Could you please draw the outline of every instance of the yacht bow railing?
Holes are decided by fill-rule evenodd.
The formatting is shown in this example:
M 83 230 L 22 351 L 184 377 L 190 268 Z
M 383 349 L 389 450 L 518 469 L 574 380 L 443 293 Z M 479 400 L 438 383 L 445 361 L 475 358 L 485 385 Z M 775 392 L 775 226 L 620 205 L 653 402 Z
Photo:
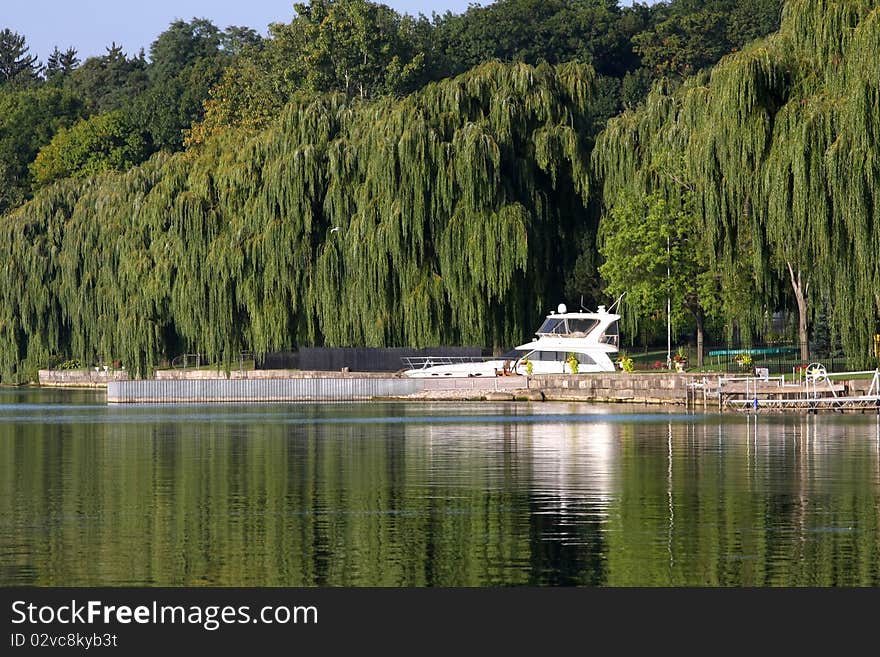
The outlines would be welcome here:
M 435 366 L 486 362 L 490 360 L 498 360 L 497 358 L 473 356 L 420 356 L 416 357 L 400 357 L 406 369 L 412 370 L 423 369 Z

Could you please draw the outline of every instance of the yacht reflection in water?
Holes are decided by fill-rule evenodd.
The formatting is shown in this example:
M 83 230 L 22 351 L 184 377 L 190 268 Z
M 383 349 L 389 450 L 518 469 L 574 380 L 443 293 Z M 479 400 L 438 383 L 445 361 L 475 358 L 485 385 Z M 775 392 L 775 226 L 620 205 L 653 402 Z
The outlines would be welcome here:
M 478 448 L 484 455 L 483 467 L 488 477 L 490 488 L 528 492 L 528 498 L 523 500 L 532 525 L 530 535 L 541 540 L 572 545 L 590 543 L 595 548 L 611 505 L 617 497 L 620 466 L 619 428 L 608 409 L 592 407 L 586 414 L 582 405 L 566 408 L 572 415 L 560 415 L 560 406 L 529 407 L 529 416 L 518 416 L 520 421 L 430 428 L 432 454 L 437 457 L 461 450 Z M 416 439 L 419 427 L 412 427 L 410 435 Z
M 528 440 L 532 456 L 532 469 L 536 490 L 545 495 L 548 501 L 555 499 L 561 511 L 585 500 L 599 506 L 606 506 L 614 495 L 617 454 L 618 449 L 611 424 L 602 422 L 591 422 L 582 424 L 564 423 L 529 426 Z
M 594 584 L 604 583 L 607 578 L 603 556 L 607 551 L 605 532 L 608 515 L 617 495 L 617 473 L 619 469 L 619 449 L 612 424 L 604 422 L 550 424 L 531 427 L 528 439 L 531 456 L 533 499 L 533 528 L 543 543 L 557 543 L 557 549 L 553 557 L 563 563 L 562 574 L 568 574 L 574 581 L 588 574 Z

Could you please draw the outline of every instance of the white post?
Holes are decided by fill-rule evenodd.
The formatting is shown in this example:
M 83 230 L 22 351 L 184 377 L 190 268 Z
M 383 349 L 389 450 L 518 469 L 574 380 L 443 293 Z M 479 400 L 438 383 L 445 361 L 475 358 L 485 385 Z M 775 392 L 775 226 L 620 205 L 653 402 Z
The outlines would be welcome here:
M 669 288 L 671 275 L 670 268 L 670 238 L 667 236 L 667 362 L 667 369 L 672 369 L 671 348 L 671 301 Z

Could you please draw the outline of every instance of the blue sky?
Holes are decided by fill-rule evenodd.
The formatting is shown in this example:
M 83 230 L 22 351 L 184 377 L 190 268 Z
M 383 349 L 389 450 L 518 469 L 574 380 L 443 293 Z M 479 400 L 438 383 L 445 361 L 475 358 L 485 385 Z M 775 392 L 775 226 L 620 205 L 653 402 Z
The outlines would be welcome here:
M 175 19 L 208 18 L 221 28 L 231 25 L 247 25 L 265 34 L 268 23 L 289 21 L 293 14 L 293 0 L 137 0 L 133 3 L 121 0 L 0 0 L 0 29 L 7 27 L 25 36 L 31 52 L 44 61 L 55 45 L 62 49 L 72 46 L 78 50 L 81 59 L 100 54 L 114 41 L 130 54 L 135 54 L 143 47 L 148 53 L 150 43 Z M 402 12 L 414 14 L 451 11 L 458 13 L 466 9 L 473 0 L 435 0 L 431 3 L 412 0 L 383 0 L 389 5 Z M 624 0 L 622 4 L 631 4 L 631 0 Z M 474 4 L 490 4 L 484 0 Z

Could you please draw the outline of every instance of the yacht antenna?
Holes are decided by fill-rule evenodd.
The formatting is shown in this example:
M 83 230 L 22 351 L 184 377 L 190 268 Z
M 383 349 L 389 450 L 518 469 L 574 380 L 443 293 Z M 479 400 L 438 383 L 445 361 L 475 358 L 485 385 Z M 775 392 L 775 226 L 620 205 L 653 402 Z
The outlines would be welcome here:
M 588 311 L 584 305 L 583 302 L 583 295 L 581 295 L 580 300 L 580 306 L 581 312 L 588 312 Z
M 615 307 L 619 305 L 622 299 L 625 295 L 624 291 L 617 299 L 609 308 L 607 312 L 612 312 Z

